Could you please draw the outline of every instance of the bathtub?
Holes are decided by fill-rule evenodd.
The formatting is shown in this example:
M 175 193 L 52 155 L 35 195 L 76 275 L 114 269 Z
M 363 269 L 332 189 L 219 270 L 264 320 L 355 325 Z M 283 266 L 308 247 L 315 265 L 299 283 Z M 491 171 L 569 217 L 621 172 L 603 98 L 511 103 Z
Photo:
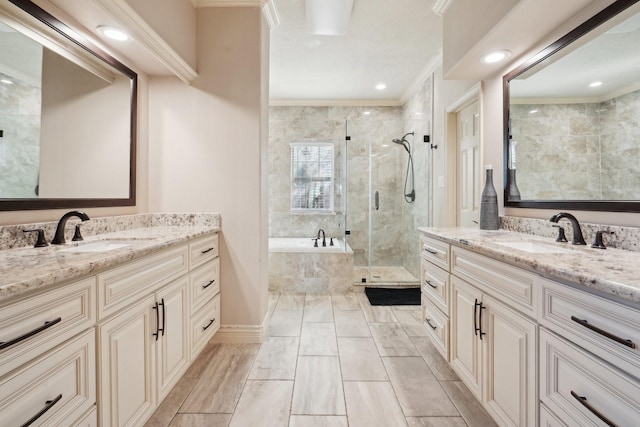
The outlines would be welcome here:
M 275 238 L 269 238 L 269 252 L 301 252 L 324 253 L 330 253 L 351 252 L 350 248 L 344 239 L 333 238 L 334 246 L 330 246 L 330 238 L 326 239 L 327 247 L 322 247 L 322 240 L 318 240 L 318 247 L 314 247 L 315 239 L 307 238 L 287 238 L 277 237 Z
M 327 246 L 323 248 L 319 240 L 319 247 L 314 247 L 314 240 L 310 238 L 269 238 L 269 260 L 268 271 L 270 291 L 286 293 L 343 293 L 352 291 L 353 281 L 353 252 L 344 239 L 334 239 L 334 246 L 329 246 L 329 239 L 327 239 Z

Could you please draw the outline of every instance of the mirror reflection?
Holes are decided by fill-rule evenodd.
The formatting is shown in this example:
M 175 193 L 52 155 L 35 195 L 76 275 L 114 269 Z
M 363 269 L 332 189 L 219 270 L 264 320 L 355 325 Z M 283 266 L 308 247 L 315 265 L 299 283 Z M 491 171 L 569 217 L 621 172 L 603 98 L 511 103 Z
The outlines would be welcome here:
M 0 200 L 0 209 L 31 209 L 55 207 L 110 206 L 135 204 L 133 163 L 136 74 L 103 52 L 90 51 L 91 60 L 81 59 L 75 60 L 68 52 L 60 51 L 56 45 L 35 40 L 25 34 L 33 35 L 35 26 L 22 22 L 17 23 L 8 15 L 0 25 Z M 81 65 L 97 61 L 103 64 L 98 67 Z M 36 17 L 42 21 L 47 19 L 47 13 Z M 105 57 L 112 61 L 117 70 L 105 61 Z
M 508 81 L 509 134 L 507 167 L 508 179 L 506 200 L 566 200 L 593 201 L 640 200 L 640 49 L 640 16 L 637 9 L 625 11 L 534 67 L 524 70 Z

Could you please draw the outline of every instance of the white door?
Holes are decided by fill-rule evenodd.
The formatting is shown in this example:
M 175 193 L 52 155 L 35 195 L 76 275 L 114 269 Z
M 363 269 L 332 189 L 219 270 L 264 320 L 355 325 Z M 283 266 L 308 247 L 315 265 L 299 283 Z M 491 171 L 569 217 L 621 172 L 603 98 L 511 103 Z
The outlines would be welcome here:
M 457 225 L 463 227 L 477 227 L 479 220 L 480 192 L 480 131 L 479 126 L 480 122 L 478 102 L 476 101 L 460 111 L 457 115 L 458 175 L 458 212 Z

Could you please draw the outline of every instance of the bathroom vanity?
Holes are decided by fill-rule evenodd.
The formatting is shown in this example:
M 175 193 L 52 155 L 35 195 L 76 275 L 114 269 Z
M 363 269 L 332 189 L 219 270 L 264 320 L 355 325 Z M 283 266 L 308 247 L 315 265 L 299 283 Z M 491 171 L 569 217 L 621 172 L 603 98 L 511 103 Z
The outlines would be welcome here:
M 36 425 L 61 425 L 106 426 L 143 425 L 220 327 L 220 289 L 217 226 L 175 226 L 156 225 L 94 236 L 83 242 L 43 248 L 23 248 L 0 251 L 3 275 L 0 288 L 0 417 L 5 425 L 23 425 L 31 421 Z
M 640 412 L 640 280 L 637 273 L 640 253 L 613 249 L 603 250 L 555 242 L 551 239 L 503 230 L 493 231 L 457 228 L 421 228 L 422 320 L 435 346 L 474 395 L 500 426 L 565 426 L 636 425 Z

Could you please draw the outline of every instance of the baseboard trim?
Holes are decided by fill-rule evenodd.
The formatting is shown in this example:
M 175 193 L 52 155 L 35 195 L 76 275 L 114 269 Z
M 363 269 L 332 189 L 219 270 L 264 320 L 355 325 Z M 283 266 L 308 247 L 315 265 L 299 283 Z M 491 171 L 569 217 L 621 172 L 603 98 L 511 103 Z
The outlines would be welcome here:
M 228 344 L 245 343 L 263 343 L 268 325 L 269 313 L 266 313 L 261 325 L 222 325 L 210 341 L 212 343 L 224 343 Z

